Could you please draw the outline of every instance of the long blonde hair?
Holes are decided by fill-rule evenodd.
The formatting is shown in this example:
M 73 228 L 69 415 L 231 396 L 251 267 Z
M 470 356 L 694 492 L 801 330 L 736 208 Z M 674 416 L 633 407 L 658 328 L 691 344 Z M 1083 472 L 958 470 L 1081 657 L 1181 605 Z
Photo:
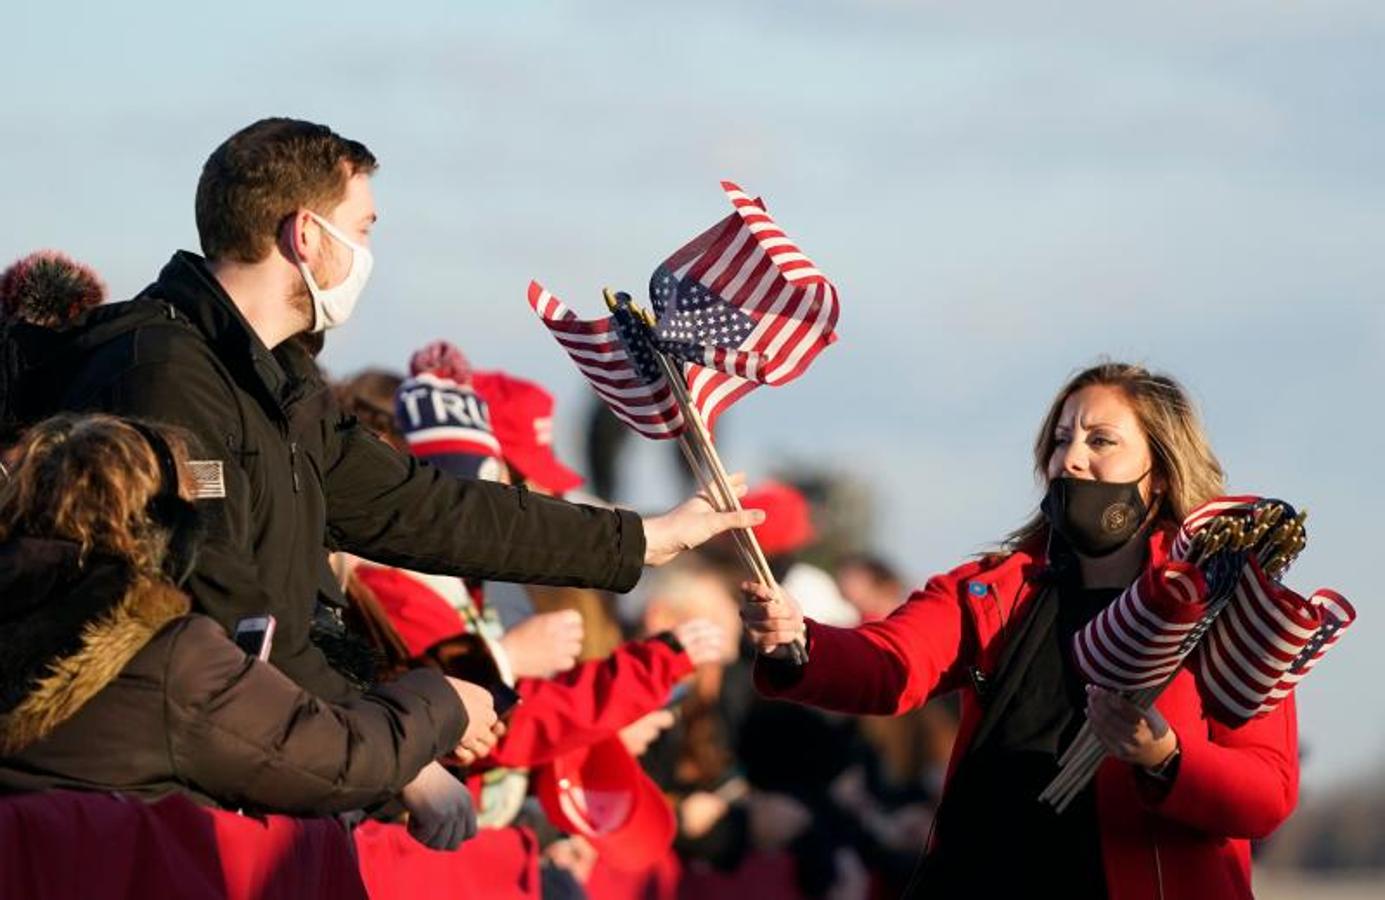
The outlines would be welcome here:
M 1047 467 L 1055 447 L 1055 430 L 1067 399 L 1080 390 L 1097 385 L 1118 389 L 1128 401 L 1149 443 L 1154 477 L 1165 485 L 1154 512 L 1156 525 L 1177 524 L 1195 507 L 1224 492 L 1224 472 L 1210 445 L 1194 403 L 1184 388 L 1173 377 L 1132 364 L 1107 360 L 1078 373 L 1058 392 L 1041 424 L 1033 446 L 1036 481 L 1047 483 Z M 1048 525 L 1043 513 L 1037 512 L 1003 541 L 1004 548 L 1011 551 L 1047 532 Z
M 83 559 L 93 552 L 125 559 L 137 573 L 152 574 L 159 569 L 167 538 L 146 512 L 150 500 L 160 489 L 162 473 L 156 457 L 146 438 L 127 422 L 113 416 L 61 414 L 29 428 L 18 448 L 18 463 L 0 495 L 0 541 L 21 535 L 69 540 L 79 544 Z M 177 430 L 159 427 L 159 434 L 166 440 L 181 470 L 186 465 L 187 441 Z

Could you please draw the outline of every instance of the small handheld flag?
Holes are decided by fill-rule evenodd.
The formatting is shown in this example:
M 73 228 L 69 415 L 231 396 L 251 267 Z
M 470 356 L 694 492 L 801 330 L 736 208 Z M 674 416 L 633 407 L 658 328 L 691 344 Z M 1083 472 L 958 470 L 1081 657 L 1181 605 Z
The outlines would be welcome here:
M 725 512 L 741 508 L 712 440 L 712 430 L 720 413 L 760 384 L 777 386 L 800 376 L 821 350 L 835 341 L 839 308 L 836 289 L 775 223 L 760 200 L 751 198 L 732 182 L 721 182 L 734 211 L 667 258 L 655 271 L 650 283 L 651 313 L 637 308 L 628 295 L 606 291 L 609 316 L 584 321 L 535 281 L 527 291 L 530 305 L 598 395 L 622 422 L 651 439 L 675 439 L 713 506 Z M 766 587 L 778 587 L 753 531 L 734 532 L 745 564 Z M 806 649 L 800 640 L 790 646 L 791 659 L 806 662 Z

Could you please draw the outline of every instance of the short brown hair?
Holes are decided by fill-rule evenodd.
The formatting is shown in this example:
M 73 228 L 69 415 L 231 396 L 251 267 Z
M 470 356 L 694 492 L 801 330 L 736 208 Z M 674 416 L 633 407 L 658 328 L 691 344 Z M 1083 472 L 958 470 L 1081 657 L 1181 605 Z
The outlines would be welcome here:
M 1118 389 L 1131 406 L 1150 446 L 1154 474 L 1164 480 L 1167 487 L 1156 509 L 1156 522 L 1177 526 L 1194 508 L 1224 492 L 1224 472 L 1212 449 L 1195 406 L 1187 391 L 1173 378 L 1138 365 L 1106 360 L 1076 374 L 1056 395 L 1037 433 L 1033 449 L 1036 478 L 1046 481 L 1048 463 L 1055 449 L 1055 430 L 1068 397 L 1088 387 L 1099 385 Z M 1040 512 L 1009 536 L 1005 545 L 1012 550 L 1047 530 L 1046 517 Z
M 164 536 L 146 512 L 150 500 L 161 488 L 162 471 L 148 440 L 128 422 L 106 414 L 60 414 L 30 428 L 18 448 L 18 463 L 0 498 L 0 541 L 20 535 L 68 540 L 80 545 L 83 558 L 92 552 L 112 556 L 128 561 L 136 572 L 147 574 L 157 571 L 165 548 Z M 188 439 L 176 429 L 157 427 L 181 470 L 186 466 Z
M 195 200 L 196 222 L 203 254 L 209 259 L 224 259 L 254 264 L 269 254 L 282 221 L 300 208 L 312 208 L 324 215 L 344 198 L 348 178 L 360 173 L 372 174 L 379 164 L 364 144 L 341 137 L 325 126 L 287 118 L 262 119 L 232 135 L 211 154 L 201 172 Z

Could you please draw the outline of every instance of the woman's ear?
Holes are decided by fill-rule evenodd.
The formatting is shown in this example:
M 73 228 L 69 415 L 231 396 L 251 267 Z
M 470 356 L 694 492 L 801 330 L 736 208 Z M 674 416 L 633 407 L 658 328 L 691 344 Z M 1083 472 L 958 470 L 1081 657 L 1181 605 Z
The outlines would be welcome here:
M 1168 487 L 1168 483 L 1166 477 L 1155 469 L 1152 468 L 1150 478 L 1150 501 L 1148 505 L 1152 508 L 1157 507 L 1167 493 Z

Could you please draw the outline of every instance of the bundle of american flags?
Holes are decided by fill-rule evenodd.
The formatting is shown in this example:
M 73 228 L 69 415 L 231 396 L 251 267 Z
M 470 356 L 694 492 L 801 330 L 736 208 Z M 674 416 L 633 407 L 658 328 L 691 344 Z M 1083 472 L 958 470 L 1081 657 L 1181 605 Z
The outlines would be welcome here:
M 651 276 L 649 291 L 654 322 L 650 323 L 625 298 L 604 318 L 583 320 L 535 281 L 529 286 L 528 301 L 600 397 L 625 424 L 653 439 L 676 438 L 687 426 L 673 390 L 657 363 L 656 350 L 680 366 L 691 400 L 710 430 L 723 411 L 758 385 L 781 385 L 801 375 L 819 352 L 834 341 L 839 308 L 836 289 L 769 216 L 764 205 L 730 182 L 721 183 L 734 211 L 668 257 Z
M 1122 692 L 1143 708 L 1152 704 L 1180 667 L 1186 665 L 1193 671 L 1207 712 L 1232 727 L 1270 712 L 1317 663 L 1355 619 L 1355 610 L 1340 594 L 1323 588 L 1305 599 L 1278 581 L 1305 545 L 1304 516 L 1282 501 L 1251 496 L 1218 497 L 1188 515 L 1174 541 L 1169 562 L 1159 570 L 1148 570 L 1073 638 L 1073 659 L 1088 681 Z M 1061 772 L 1040 797 L 1062 811 L 1088 783 L 1106 754 L 1086 725 L 1060 759 Z

